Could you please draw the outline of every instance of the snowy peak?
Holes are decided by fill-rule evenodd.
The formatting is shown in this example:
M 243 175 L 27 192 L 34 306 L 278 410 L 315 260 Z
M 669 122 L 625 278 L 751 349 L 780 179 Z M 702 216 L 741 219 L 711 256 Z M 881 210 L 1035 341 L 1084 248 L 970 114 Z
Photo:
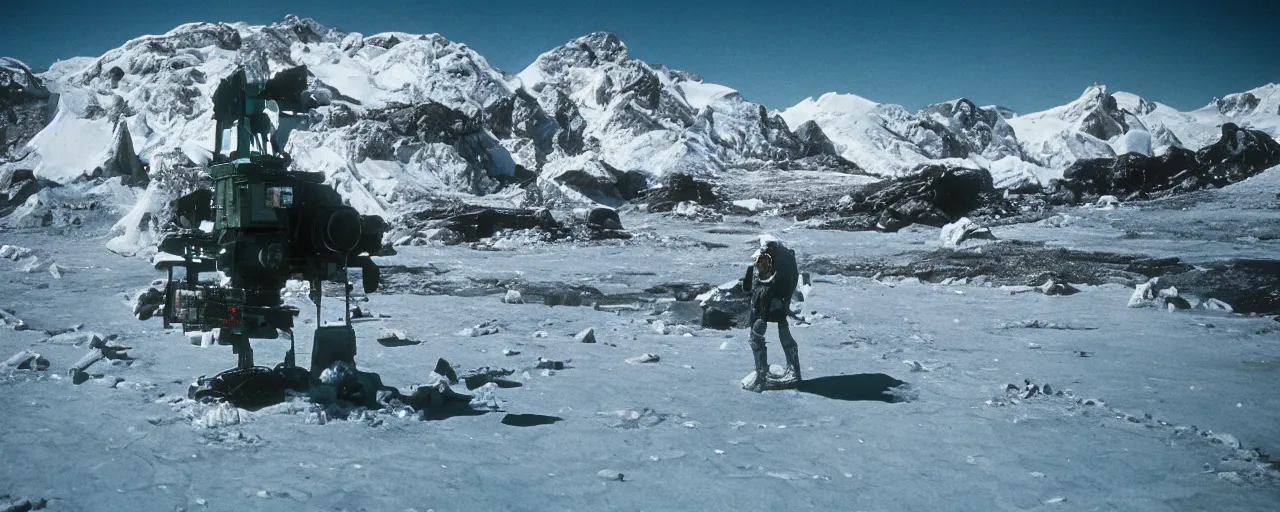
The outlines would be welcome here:
M 537 59 L 518 75 L 524 86 L 538 91 L 546 80 L 563 79 L 573 68 L 597 68 L 607 64 L 621 64 L 628 60 L 628 48 L 615 34 L 606 32 L 596 32 L 575 39 L 540 55 Z
M 1243 117 L 1255 114 L 1274 115 L 1280 115 L 1280 84 L 1269 84 L 1249 91 L 1227 95 L 1221 98 L 1214 98 L 1205 108 L 1211 108 L 1228 117 Z
M 748 101 L 732 88 L 705 81 L 697 75 L 630 58 L 625 44 L 612 33 L 598 32 L 572 40 L 539 56 L 534 63 L 518 74 L 519 83 L 538 100 L 544 111 L 552 113 L 562 130 L 555 151 L 572 157 L 585 152 L 609 168 L 640 172 L 654 178 L 670 172 L 701 173 L 718 172 L 731 167 L 759 167 L 808 158 L 825 146 L 805 144 L 778 116 L 771 116 L 762 105 Z M 854 168 L 831 153 L 822 153 L 847 170 Z

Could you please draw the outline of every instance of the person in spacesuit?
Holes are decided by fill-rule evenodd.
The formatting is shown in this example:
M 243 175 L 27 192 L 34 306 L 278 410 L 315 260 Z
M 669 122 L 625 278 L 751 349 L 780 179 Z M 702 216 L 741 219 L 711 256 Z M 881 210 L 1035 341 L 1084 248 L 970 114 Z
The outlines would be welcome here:
M 743 383 L 746 389 L 757 392 L 793 386 L 801 381 L 801 371 L 798 356 L 798 346 L 789 329 L 788 319 L 792 297 L 796 289 L 800 277 L 794 253 L 775 237 L 763 236 L 758 250 L 754 255 L 754 263 L 748 269 L 742 284 L 743 290 L 751 292 L 750 333 L 750 345 L 753 352 L 755 368 L 754 380 Z M 765 335 L 769 321 L 777 324 L 779 337 L 787 363 L 787 374 L 781 378 L 770 378 Z

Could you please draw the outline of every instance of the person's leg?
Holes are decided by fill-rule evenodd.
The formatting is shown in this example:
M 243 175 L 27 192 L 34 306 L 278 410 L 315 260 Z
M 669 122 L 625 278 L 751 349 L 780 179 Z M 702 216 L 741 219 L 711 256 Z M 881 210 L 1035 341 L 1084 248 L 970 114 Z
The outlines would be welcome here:
M 750 345 L 753 352 L 756 376 L 754 385 L 749 389 L 753 391 L 759 392 L 765 389 L 768 373 L 767 350 L 765 335 L 767 328 L 767 322 L 763 319 L 756 319 L 752 325 L 750 337 Z
M 787 363 L 797 381 L 801 380 L 801 371 L 798 356 L 798 346 L 791 334 L 787 319 L 783 318 L 778 324 L 778 329 L 780 341 L 786 357 Z

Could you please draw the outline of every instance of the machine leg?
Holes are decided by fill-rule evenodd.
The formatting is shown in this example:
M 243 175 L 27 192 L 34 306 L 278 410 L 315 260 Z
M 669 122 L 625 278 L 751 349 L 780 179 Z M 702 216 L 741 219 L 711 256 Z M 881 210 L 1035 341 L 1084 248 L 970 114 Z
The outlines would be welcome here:
M 238 361 L 237 368 L 242 369 L 252 368 L 254 364 L 253 352 L 249 340 L 242 335 L 236 335 L 232 334 L 229 340 L 234 353 L 238 355 Z

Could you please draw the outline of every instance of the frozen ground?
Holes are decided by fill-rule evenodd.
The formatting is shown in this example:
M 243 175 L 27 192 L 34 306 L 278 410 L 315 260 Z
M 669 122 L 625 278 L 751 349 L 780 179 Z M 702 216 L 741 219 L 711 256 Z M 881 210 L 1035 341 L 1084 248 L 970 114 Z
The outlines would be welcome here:
M 1280 324 L 1269 318 L 1206 312 L 1125 308 L 1131 290 L 1119 285 L 1092 286 L 1073 296 L 1015 295 L 998 289 L 814 275 L 814 294 L 804 307 L 812 324 L 794 328 L 809 384 L 801 390 L 749 393 L 737 383 L 752 367 L 746 332 L 673 327 L 663 336 L 650 323 L 650 307 L 614 313 L 579 307 L 502 303 L 499 297 L 375 293 L 361 307 L 388 317 L 358 324 L 360 367 L 403 389 L 423 381 L 441 356 L 461 370 L 484 366 L 514 369 L 521 386 L 497 390 L 501 412 L 424 422 L 387 415 L 321 424 L 277 406 L 205 427 L 202 407 L 181 400 L 191 379 L 235 364 L 228 347 L 194 347 L 179 333 L 132 318 L 126 298 L 160 275 L 144 261 L 108 253 L 95 226 L 73 233 L 2 232 L 0 242 L 29 247 L 65 268 L 60 278 L 0 259 L 0 303 L 33 328 L 22 332 L 0 327 L 0 357 L 31 348 L 52 362 L 48 372 L 13 371 L 0 378 L 0 495 L 47 500 L 49 510 L 1145 510 L 1275 510 L 1280 480 L 1256 453 L 1280 454 Z M 461 246 L 404 248 L 381 264 L 428 268 L 420 279 L 454 283 L 501 279 L 591 285 L 608 294 L 636 293 L 669 281 L 719 283 L 740 277 L 756 234 L 767 230 L 793 245 L 804 263 L 819 257 L 846 261 L 906 259 L 937 244 L 937 230 L 912 228 L 896 234 L 812 231 L 767 216 L 759 228 L 734 218 L 708 225 L 626 213 L 622 221 L 638 238 L 626 245 L 544 245 L 504 251 L 476 251 Z M 1181 201 L 1100 211 L 1072 208 L 1067 228 L 1027 224 L 995 228 L 996 235 L 1085 249 L 1181 256 L 1191 261 L 1276 254 L 1275 170 L 1250 182 Z M 131 364 L 100 362 L 90 369 L 106 376 L 76 386 L 65 372 L 86 350 L 40 333 L 81 323 L 130 347 Z M 1064 394 L 1011 399 L 1004 387 L 1026 380 Z M 382 327 L 400 329 L 422 344 L 387 348 L 373 340 Z M 299 359 L 309 358 L 312 309 L 301 307 Z M 279 361 L 286 342 L 256 342 L 259 364 Z M 463 338 L 459 330 L 497 319 L 498 334 Z M 534 367 L 539 357 L 568 361 L 565 369 L 547 373 Z M 521 427 L 506 424 L 533 416 L 557 417 L 559 422 Z M 594 326 L 598 344 L 576 343 L 573 334 Z M 655 364 L 624 363 L 647 352 L 661 356 Z M 771 330 L 771 357 L 780 362 L 782 353 Z M 621 472 L 623 481 L 602 479 L 602 470 Z M 1019 327 L 1037 321 L 1071 329 Z

